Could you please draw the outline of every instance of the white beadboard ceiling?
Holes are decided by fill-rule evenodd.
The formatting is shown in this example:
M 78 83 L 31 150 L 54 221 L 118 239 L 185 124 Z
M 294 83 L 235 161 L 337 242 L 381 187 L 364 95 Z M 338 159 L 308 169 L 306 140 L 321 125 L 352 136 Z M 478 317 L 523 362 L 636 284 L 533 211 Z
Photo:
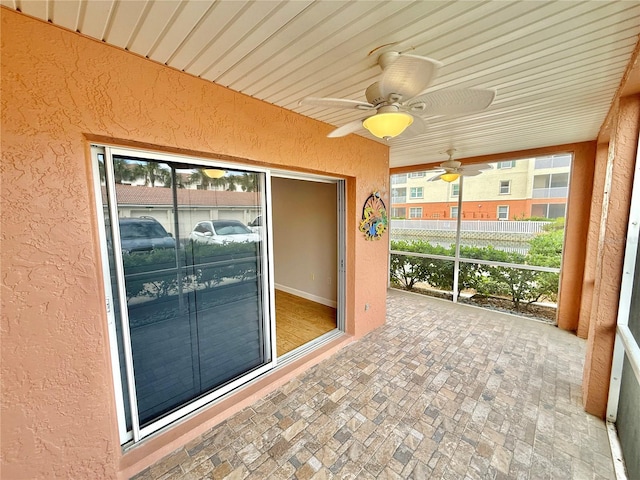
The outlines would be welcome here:
M 429 118 L 427 133 L 411 138 L 399 137 L 391 141 L 391 167 L 445 161 L 444 151 L 453 146 L 460 158 L 591 140 L 596 138 L 640 34 L 640 1 L 328 1 L 86 0 L 0 0 L 4 6 L 97 39 L 256 98 L 337 126 L 361 118 L 363 112 L 297 105 L 304 96 L 335 97 L 364 101 L 364 91 L 380 74 L 376 55 L 382 51 L 393 50 L 435 58 L 444 64 L 429 90 L 476 87 L 498 89 L 497 99 L 488 110 L 468 116 Z

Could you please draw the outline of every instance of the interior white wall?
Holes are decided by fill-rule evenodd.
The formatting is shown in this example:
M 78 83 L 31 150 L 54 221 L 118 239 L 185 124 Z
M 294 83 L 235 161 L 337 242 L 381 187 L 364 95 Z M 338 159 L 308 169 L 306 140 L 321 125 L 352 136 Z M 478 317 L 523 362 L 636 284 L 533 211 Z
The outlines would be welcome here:
M 337 185 L 333 184 L 272 177 L 272 206 L 273 224 L 274 270 L 276 288 L 335 308 L 337 301 Z

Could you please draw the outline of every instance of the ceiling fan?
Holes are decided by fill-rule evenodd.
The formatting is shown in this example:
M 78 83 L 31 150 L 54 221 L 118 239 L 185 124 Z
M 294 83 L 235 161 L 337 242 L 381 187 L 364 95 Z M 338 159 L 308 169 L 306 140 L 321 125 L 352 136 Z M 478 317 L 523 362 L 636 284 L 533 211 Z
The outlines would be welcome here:
M 412 136 L 426 132 L 426 121 L 421 117 L 466 114 L 481 111 L 489 107 L 495 98 L 496 91 L 492 89 L 472 89 L 442 90 L 428 93 L 424 90 L 431 84 L 442 64 L 430 58 L 396 52 L 385 52 L 379 56 L 378 63 L 382 70 L 379 80 L 370 85 L 365 92 L 366 101 L 335 98 L 305 97 L 298 104 L 352 109 L 374 112 L 369 116 L 346 124 L 329 133 L 327 137 L 341 137 L 365 128 L 377 137 L 388 140 L 406 131 Z
M 453 154 L 455 153 L 455 149 L 451 148 L 446 151 L 449 157 L 449 159 L 440 165 L 440 171 L 434 176 L 427 180 L 430 181 L 443 180 L 447 182 L 452 182 L 463 176 L 476 176 L 480 174 L 485 170 L 494 168 L 488 163 L 473 164 L 464 166 L 459 161 L 453 160 Z

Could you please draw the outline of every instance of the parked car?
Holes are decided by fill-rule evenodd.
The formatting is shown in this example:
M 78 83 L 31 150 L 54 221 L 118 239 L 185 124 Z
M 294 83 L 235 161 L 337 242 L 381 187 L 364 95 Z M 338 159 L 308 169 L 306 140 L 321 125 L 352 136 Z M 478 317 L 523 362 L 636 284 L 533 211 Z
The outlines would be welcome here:
M 261 234 L 262 234 L 264 228 L 262 215 L 259 215 L 252 221 L 248 223 L 248 226 L 250 230 L 256 233 Z
M 119 222 L 122 252 L 125 254 L 147 252 L 159 249 L 174 248 L 176 244 L 175 240 L 155 218 L 151 217 L 141 217 L 137 218 L 120 218 Z
M 193 242 L 220 244 L 236 242 L 256 242 L 260 240 L 259 234 L 253 232 L 246 226 L 240 222 L 235 220 L 210 220 L 200 222 L 195 226 L 189 237 Z

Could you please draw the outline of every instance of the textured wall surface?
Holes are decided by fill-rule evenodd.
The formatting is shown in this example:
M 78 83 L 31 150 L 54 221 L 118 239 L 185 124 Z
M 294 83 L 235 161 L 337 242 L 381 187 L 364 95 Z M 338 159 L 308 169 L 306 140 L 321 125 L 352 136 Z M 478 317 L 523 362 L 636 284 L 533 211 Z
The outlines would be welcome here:
M 601 143 L 597 145 L 591 203 L 586 246 L 586 250 L 579 319 L 577 334 L 580 338 L 587 338 L 589 330 L 589 324 L 591 316 L 591 311 L 593 299 L 593 292 L 595 284 L 597 250 L 600 231 L 600 220 L 602 212 L 602 204 L 604 193 L 604 184 L 606 176 L 606 170 L 609 144 L 608 143 Z
M 134 142 L 158 149 L 169 148 L 204 155 L 226 155 L 255 162 L 345 176 L 347 180 L 348 326 L 358 336 L 384 323 L 387 268 L 387 241 L 369 242 L 356 229 L 362 203 L 372 190 L 381 190 L 387 199 L 388 186 L 388 147 L 356 136 L 335 140 L 324 137 L 332 127 L 266 104 L 97 42 L 1 8 L 2 28 L 2 234 L 2 478 L 111 478 L 117 475 L 121 458 L 113 397 L 107 333 L 87 138 L 113 139 L 114 143 Z M 365 302 L 372 306 L 364 312 Z
M 634 168 L 640 127 L 640 95 L 622 98 L 619 103 L 609 146 L 600 228 L 596 258 L 595 281 L 593 295 L 583 382 L 583 401 L 586 411 L 604 419 L 606 410 L 618 308 L 627 229 Z
M 573 152 L 573 162 L 570 177 L 570 185 L 566 219 L 565 240 L 563 250 L 562 272 L 560 282 L 557 319 L 558 327 L 567 330 L 574 331 L 578 330 L 582 286 L 589 224 L 590 204 L 591 199 L 596 151 L 596 142 L 586 142 L 576 146 Z

